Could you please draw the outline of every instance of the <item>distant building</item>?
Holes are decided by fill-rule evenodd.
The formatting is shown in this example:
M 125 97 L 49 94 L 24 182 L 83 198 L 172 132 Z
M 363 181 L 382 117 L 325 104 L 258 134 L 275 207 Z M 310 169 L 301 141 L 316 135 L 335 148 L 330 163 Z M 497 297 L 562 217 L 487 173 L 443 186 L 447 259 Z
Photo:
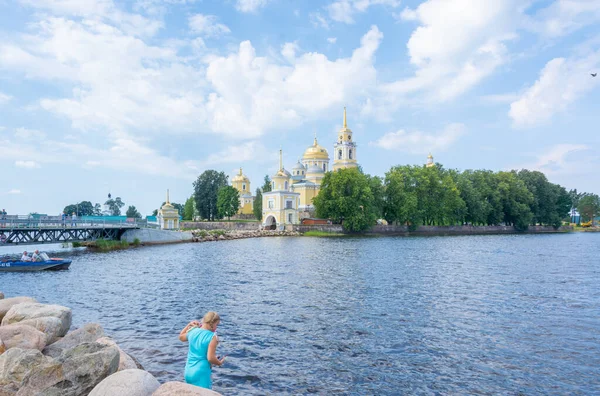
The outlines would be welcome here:
M 434 162 L 433 157 L 431 153 L 430 152 L 427 158 L 426 167 L 433 167 L 435 165 Z
M 240 206 L 238 214 L 251 215 L 253 214 L 253 203 L 255 198 L 251 192 L 250 181 L 248 177 L 242 173 L 242 168 L 240 168 L 238 173 L 232 180 L 232 186 L 238 190 L 240 197 Z
M 179 229 L 179 220 L 180 218 L 178 210 L 172 205 L 170 204 L 169 197 L 169 190 L 167 190 L 166 202 L 158 211 L 157 219 L 159 225 L 161 229 Z
M 272 191 L 263 193 L 263 226 L 267 229 L 283 229 L 285 224 L 298 224 L 298 207 L 300 203 L 300 193 L 291 191 L 291 179 L 292 175 L 283 167 L 282 151 L 280 150 L 279 170 L 272 178 Z

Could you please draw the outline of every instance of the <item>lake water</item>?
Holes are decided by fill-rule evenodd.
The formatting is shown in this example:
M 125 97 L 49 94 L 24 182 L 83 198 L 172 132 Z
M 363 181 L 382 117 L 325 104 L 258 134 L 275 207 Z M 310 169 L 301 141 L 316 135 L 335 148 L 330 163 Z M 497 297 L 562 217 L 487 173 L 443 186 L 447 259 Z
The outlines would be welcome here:
M 76 249 L 57 254 L 74 259 L 69 272 L 0 273 L 0 288 L 7 296 L 30 295 L 43 302 L 72 307 L 74 328 L 95 321 L 161 381 L 182 380 L 187 346 L 176 339 L 180 331 L 191 319 L 200 319 L 207 310 L 216 310 L 223 317 L 218 333 L 222 342 L 217 353 L 229 355 L 224 367 L 213 369 L 213 389 L 226 394 L 527 394 L 600 394 L 600 234 L 579 233 L 564 235 L 481 236 L 412 238 L 392 237 L 354 238 L 269 238 L 149 247 L 106 253 L 90 253 Z

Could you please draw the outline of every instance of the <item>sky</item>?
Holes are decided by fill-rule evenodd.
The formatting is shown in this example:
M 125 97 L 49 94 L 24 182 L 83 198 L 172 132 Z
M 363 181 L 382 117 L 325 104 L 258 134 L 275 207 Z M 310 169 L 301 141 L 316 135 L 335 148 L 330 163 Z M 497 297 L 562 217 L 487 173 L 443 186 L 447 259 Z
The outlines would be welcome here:
M 424 164 L 429 153 L 446 168 L 506 170 L 524 168 L 543 171 L 551 181 L 572 190 L 600 193 L 600 78 L 590 74 L 600 72 L 600 0 L 303 0 L 0 0 L 0 206 L 10 214 L 46 213 L 59 214 L 66 205 L 84 200 L 103 204 L 109 192 L 147 216 L 164 201 L 167 188 L 172 202 L 183 203 L 193 192 L 192 182 L 206 169 L 217 169 L 232 177 L 241 166 L 251 181 L 253 190 L 278 169 L 278 150 L 282 149 L 286 168 L 290 169 L 316 137 L 331 155 L 345 105 L 357 150 L 357 158 L 366 173 L 382 176 L 394 165 Z

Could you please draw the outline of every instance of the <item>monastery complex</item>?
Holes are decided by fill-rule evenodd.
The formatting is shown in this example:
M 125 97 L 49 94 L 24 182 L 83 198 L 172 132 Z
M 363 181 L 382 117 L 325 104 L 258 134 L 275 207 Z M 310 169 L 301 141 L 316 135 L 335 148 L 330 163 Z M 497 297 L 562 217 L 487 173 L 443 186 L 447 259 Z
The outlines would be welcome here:
M 262 206 L 263 227 L 270 229 L 281 229 L 290 224 L 299 224 L 302 219 L 313 217 L 315 212 L 313 198 L 318 195 L 325 173 L 331 170 L 336 171 L 341 169 L 358 167 L 357 156 L 357 146 L 353 138 L 351 129 L 347 126 L 346 110 L 344 107 L 343 125 L 338 134 L 338 138 L 333 147 L 334 156 L 332 169 L 330 166 L 330 158 L 327 149 L 319 145 L 316 136 L 313 144 L 306 149 L 301 159 L 288 171 L 283 165 L 283 157 L 281 149 L 279 155 L 279 170 L 271 177 L 272 183 L 270 192 L 264 192 Z M 240 192 L 240 209 L 239 214 L 248 215 L 253 215 L 253 203 L 255 198 L 252 194 L 249 178 L 243 174 L 241 167 L 239 172 L 232 180 L 232 186 Z M 433 166 L 433 158 L 430 154 L 427 161 L 427 166 Z

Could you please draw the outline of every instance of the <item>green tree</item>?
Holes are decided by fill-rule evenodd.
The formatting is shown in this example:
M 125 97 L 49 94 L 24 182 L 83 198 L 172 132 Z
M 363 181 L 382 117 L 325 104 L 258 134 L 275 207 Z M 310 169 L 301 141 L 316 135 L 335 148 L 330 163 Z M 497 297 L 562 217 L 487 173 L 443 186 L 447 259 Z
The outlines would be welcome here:
M 140 218 L 142 217 L 140 213 L 137 210 L 135 206 L 131 205 L 132 206 L 129 206 L 126 212 L 126 216 L 132 218 Z
M 110 199 L 105 202 L 105 205 L 107 205 L 112 216 L 120 216 L 121 214 L 121 209 L 125 204 L 121 199 L 120 197 L 116 197 L 115 199 Z
M 239 193 L 237 189 L 231 186 L 225 186 L 220 188 L 218 192 L 217 205 L 219 218 L 226 217 L 229 219 L 238 212 L 240 206 Z
M 261 188 L 263 193 L 272 191 L 272 182 L 269 176 L 265 174 L 264 181 L 262 188 Z
M 533 214 L 530 208 L 534 200 L 533 196 L 526 186 L 524 182 L 518 178 L 515 172 L 497 172 L 498 181 L 497 188 L 500 195 L 500 201 L 502 204 L 504 216 L 504 223 L 508 225 L 512 225 L 516 230 L 525 231 L 531 223 Z
M 366 175 L 368 180 L 369 186 L 373 195 L 374 199 L 373 205 L 376 218 L 380 219 L 384 218 L 385 204 L 385 196 L 384 192 L 385 190 L 382 177 Z
M 260 188 L 257 188 L 253 204 L 253 213 L 256 218 L 260 221 L 262 221 L 262 192 Z
M 194 190 L 194 198 L 197 210 L 201 218 L 213 221 L 219 218 L 217 203 L 218 193 L 219 189 L 228 185 L 228 176 L 223 172 L 218 172 L 214 170 L 208 170 L 203 172 L 193 184 Z
M 420 222 L 421 219 L 419 215 L 416 188 L 415 168 L 408 166 L 397 166 L 392 168 L 385 174 L 385 218 L 389 223 L 404 224 L 408 225 L 414 230 Z
M 94 207 L 90 201 L 83 201 L 75 204 L 67 205 L 64 209 L 65 214 L 70 215 L 73 213 L 77 213 L 77 216 L 95 216 Z
M 186 201 L 184 205 L 183 215 L 183 219 L 186 220 L 194 220 L 196 211 L 195 209 L 195 205 L 193 195 L 186 200 Z
M 578 204 L 577 209 L 583 218 L 583 221 L 586 222 L 592 220 L 592 224 L 595 216 L 597 216 L 600 212 L 600 197 L 595 194 L 589 194 L 585 193 L 579 200 Z
M 96 203 L 94 206 L 93 215 L 96 216 L 100 216 L 102 215 L 102 211 L 101 206 L 99 203 Z
M 576 209 L 578 206 L 579 201 L 583 194 L 579 193 L 578 193 L 577 189 L 573 189 L 575 190 L 570 190 L 569 193 L 568 193 L 571 199 L 572 204 L 572 208 L 570 209 Z M 574 222 L 574 218 L 571 218 L 571 222 Z
M 316 210 L 317 216 L 323 218 L 330 218 L 342 224 L 345 230 L 354 232 L 358 232 L 366 230 L 373 226 L 376 220 L 376 210 L 374 206 L 374 197 L 369 184 L 369 178 L 358 170 L 353 168 L 326 173 L 322 181 L 320 193 L 313 200 Z

